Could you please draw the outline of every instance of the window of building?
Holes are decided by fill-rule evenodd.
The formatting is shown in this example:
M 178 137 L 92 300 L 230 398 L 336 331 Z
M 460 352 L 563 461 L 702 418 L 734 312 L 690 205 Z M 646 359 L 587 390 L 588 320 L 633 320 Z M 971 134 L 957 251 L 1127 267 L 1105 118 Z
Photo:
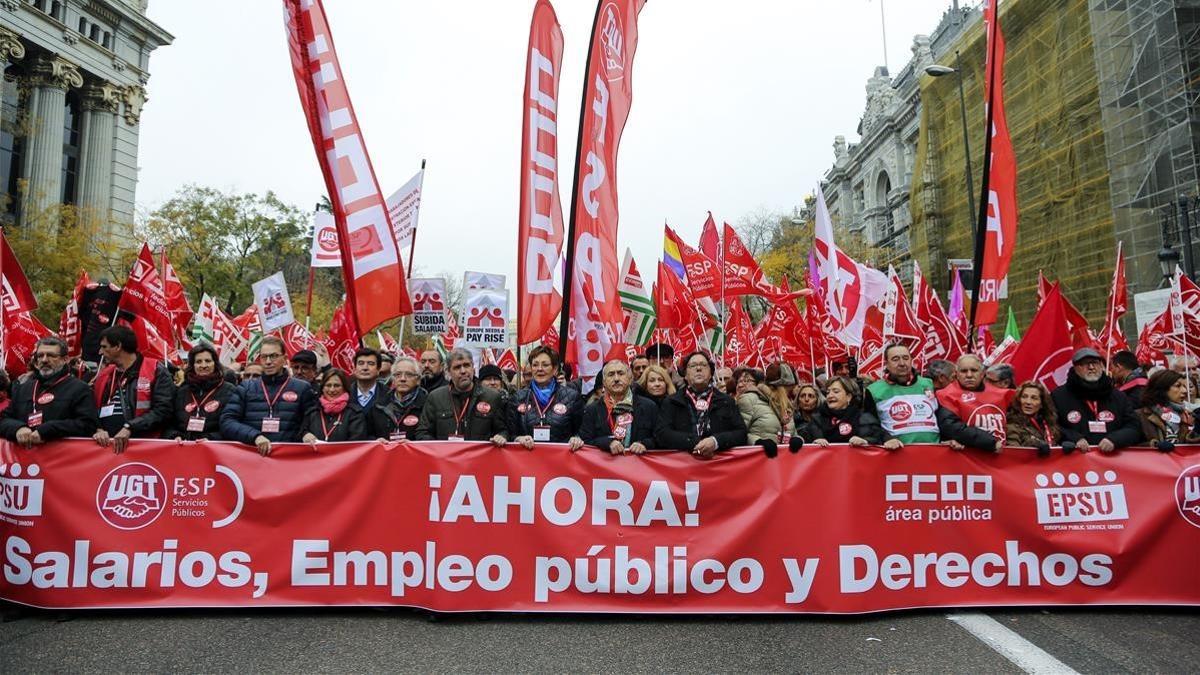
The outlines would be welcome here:
M 51 4 L 51 6 L 49 14 L 54 18 L 63 21 L 65 16 L 65 8 L 62 2 L 55 0 Z
M 78 24 L 78 32 L 81 34 L 87 34 L 87 19 L 84 17 L 80 17 Z
M 40 11 L 44 13 L 46 12 L 46 0 L 32 0 L 33 7 Z
M 19 206 L 18 190 L 23 154 L 23 139 L 19 129 L 21 103 L 17 82 L 19 71 L 18 66 L 10 66 L 0 79 L 0 222 L 14 220 Z
M 106 49 L 112 50 L 112 37 L 110 31 L 105 31 L 103 34 L 102 46 Z
M 94 42 L 99 43 L 101 39 L 101 27 L 93 23 L 90 28 L 89 39 Z
M 63 138 L 63 156 L 61 182 L 62 186 L 61 203 L 68 204 L 76 204 L 80 146 L 80 126 L 81 118 L 79 100 L 74 94 L 69 94 L 65 107 Z

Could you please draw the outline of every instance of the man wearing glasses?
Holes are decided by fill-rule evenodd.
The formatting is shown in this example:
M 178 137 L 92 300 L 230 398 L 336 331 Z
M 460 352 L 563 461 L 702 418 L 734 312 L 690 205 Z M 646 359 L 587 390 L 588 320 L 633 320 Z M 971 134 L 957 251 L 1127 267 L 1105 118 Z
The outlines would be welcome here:
M 0 436 L 28 448 L 57 438 L 90 436 L 95 432 L 98 422 L 92 393 L 87 384 L 73 376 L 69 372 L 66 343 L 58 337 L 44 337 L 36 343 L 33 357 L 34 369 L 33 375 L 15 386 L 11 404 L 0 417 Z
M 99 349 L 105 363 L 92 385 L 99 418 L 99 428 L 92 436 L 101 447 L 112 447 L 114 453 L 123 453 L 130 438 L 157 438 L 173 420 L 176 387 L 168 370 L 160 361 L 139 354 L 136 334 L 128 326 L 111 326 L 100 333 Z
M 419 385 L 421 378 L 421 365 L 414 359 L 403 355 L 393 363 L 391 374 L 393 389 L 387 404 L 375 408 L 387 418 L 383 426 L 376 424 L 376 429 L 387 429 L 383 440 L 400 441 L 412 439 L 427 397 L 428 392 Z
M 221 413 L 220 428 L 223 437 L 255 446 L 262 456 L 268 455 L 274 442 L 299 442 L 304 417 L 317 408 L 317 401 L 309 383 L 290 375 L 285 368 L 284 342 L 275 336 L 263 337 L 258 357 L 262 366 L 262 377 L 244 381 L 238 387 Z

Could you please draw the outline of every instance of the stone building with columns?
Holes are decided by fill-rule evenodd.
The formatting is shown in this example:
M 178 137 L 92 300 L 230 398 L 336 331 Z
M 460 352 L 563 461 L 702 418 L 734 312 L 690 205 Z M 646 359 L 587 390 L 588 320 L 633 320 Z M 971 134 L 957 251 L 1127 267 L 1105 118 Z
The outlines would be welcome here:
M 866 86 L 866 106 L 857 128 L 859 143 L 847 143 L 845 136 L 836 136 L 833 144 L 835 161 L 822 182 L 822 189 L 835 227 L 861 234 L 866 243 L 886 251 L 887 258 L 871 261 L 884 270 L 891 263 L 907 278 L 912 270 L 908 262 L 909 238 L 908 229 L 913 219 L 909 203 L 915 154 L 918 143 L 921 104 L 919 79 L 925 67 L 938 61 L 955 42 L 965 27 L 980 19 L 980 11 L 972 7 L 959 7 L 956 1 L 943 15 L 938 25 L 930 35 L 917 35 L 913 38 L 911 59 L 893 78 L 886 67 L 878 66 Z
M 0 93 L 0 225 L 56 227 L 60 204 L 76 207 L 80 221 L 93 224 L 109 237 L 127 235 L 134 219 L 139 123 L 146 96 L 151 51 L 172 42 L 173 36 L 146 17 L 147 0 L 0 0 L 0 70 L 4 71 Z

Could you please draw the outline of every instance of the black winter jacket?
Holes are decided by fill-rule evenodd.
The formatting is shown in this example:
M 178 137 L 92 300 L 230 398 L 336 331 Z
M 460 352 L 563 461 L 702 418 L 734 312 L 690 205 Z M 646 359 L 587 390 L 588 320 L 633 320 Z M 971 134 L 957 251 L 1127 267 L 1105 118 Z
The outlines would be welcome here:
M 220 425 L 220 415 L 237 387 L 225 381 L 223 376 L 204 383 L 186 382 L 176 390 L 173 419 L 162 437 L 169 439 L 181 438 L 185 440 L 221 440 Z M 204 421 L 203 431 L 188 431 L 188 422 L 193 417 L 201 417 Z
M 136 418 L 133 414 L 137 399 L 137 387 L 143 358 L 140 354 L 133 363 L 125 372 L 123 382 L 119 385 L 123 415 L 99 419 L 99 427 L 108 431 L 111 435 L 119 432 L 123 423 L 129 423 L 132 438 L 157 438 L 172 422 L 176 388 L 171 374 L 163 363 L 159 362 L 154 371 L 154 377 L 151 385 L 150 408 Z M 98 406 L 104 406 L 108 401 L 102 401 Z M 119 372 L 112 377 L 119 377 Z M 94 386 L 99 386 L 98 379 Z
M 272 442 L 294 442 L 300 440 L 301 430 L 304 420 L 318 405 L 311 386 L 306 382 L 282 372 L 272 376 L 264 376 L 243 382 L 238 386 L 220 413 L 220 430 L 223 438 L 253 445 L 257 436 L 262 435 Z M 261 432 L 262 420 L 271 413 L 280 420 L 279 432 L 265 433 Z M 273 409 L 269 407 L 263 388 L 274 400 Z
M 421 388 L 417 388 L 413 394 L 413 398 L 404 404 L 395 392 L 389 394 L 389 399 L 386 405 L 378 407 L 375 412 L 383 418 L 383 434 L 377 437 L 387 440 L 392 439 L 393 434 L 397 434 L 396 440 L 409 439 L 414 439 L 421 412 L 428 396 L 428 392 Z M 377 431 L 381 422 L 377 420 L 376 425 Z
M 602 398 L 589 402 L 583 410 L 579 436 L 585 443 L 607 451 L 613 439 L 608 409 Z M 654 437 L 658 414 L 658 408 L 651 399 L 635 395 L 632 399 L 632 432 L 629 445 L 640 442 L 648 449 L 655 449 Z M 626 412 L 621 404 L 617 404 L 617 419 Z
M 935 414 L 942 440 L 954 440 L 966 447 L 994 452 L 997 438 L 990 432 L 982 428 L 968 425 L 962 421 L 960 417 L 947 407 L 939 405 L 935 412 Z
M 82 381 L 65 373 L 65 369 L 43 379 L 36 373 L 14 386 L 10 404 L 0 416 L 0 436 L 14 442 L 18 431 L 25 426 L 37 432 L 44 441 L 67 437 L 89 437 L 95 432 L 98 422 L 92 389 Z M 35 406 L 42 416 L 41 424 L 29 425 L 29 417 L 34 408 L 33 392 L 36 383 L 38 398 L 46 401 L 49 394 L 52 398 L 45 403 Z
M 358 411 L 362 417 L 365 428 L 366 437 L 371 439 L 386 438 L 390 430 L 386 415 L 380 408 L 387 405 L 392 394 L 386 385 L 377 382 L 374 386 L 374 395 L 369 404 L 368 409 L 364 409 L 359 403 L 357 383 L 353 382 L 349 394 L 349 407 Z
M 448 440 L 450 436 L 461 435 L 466 441 L 486 441 L 497 435 L 509 438 L 505 420 L 504 399 L 500 392 L 475 383 L 470 392 L 461 393 L 454 390 L 452 385 L 442 386 L 429 393 L 421 413 L 415 435 L 415 440 Z M 455 416 L 461 414 L 462 418 L 460 427 Z
M 746 444 L 747 432 L 744 421 L 735 401 L 731 396 L 714 390 L 711 399 L 708 412 L 709 430 L 701 435 L 697 433 L 698 416 L 685 388 L 666 398 L 659 411 L 655 435 L 656 447 L 690 452 L 702 438 L 711 436 L 716 439 L 719 451 Z
M 348 405 L 340 414 L 334 415 L 324 413 L 318 402 L 318 406 L 306 416 L 300 435 L 301 441 L 306 433 L 312 433 L 319 441 L 336 442 L 367 440 L 374 437 L 367 434 L 364 418 L 361 408 L 356 409 Z
M 836 411 L 830 409 L 826 404 L 822 404 L 812 415 L 811 421 L 797 428 L 797 433 L 803 437 L 806 442 L 822 439 L 835 444 L 848 443 L 851 437 L 856 436 L 862 438 L 872 445 L 881 445 L 885 439 L 885 435 L 875 414 L 854 406 Z
M 521 389 L 509 399 L 507 424 L 511 439 L 521 436 L 533 436 L 535 426 L 547 424 L 550 428 L 549 442 L 566 442 L 579 431 L 584 402 L 578 390 L 572 387 L 556 384 L 543 418 L 540 413 L 536 399 L 531 387 Z
M 1141 424 L 1134 407 L 1123 393 L 1115 389 L 1110 377 L 1105 373 L 1097 383 L 1088 384 L 1072 370 L 1069 374 L 1067 382 L 1053 391 L 1052 396 L 1058 415 L 1058 420 L 1062 433 L 1062 440 L 1076 442 L 1084 438 L 1092 447 L 1107 437 L 1117 449 L 1135 445 L 1143 441 Z M 1105 431 L 1091 431 L 1088 423 L 1093 421 L 1103 422 Z M 1097 407 L 1094 414 L 1090 403 Z

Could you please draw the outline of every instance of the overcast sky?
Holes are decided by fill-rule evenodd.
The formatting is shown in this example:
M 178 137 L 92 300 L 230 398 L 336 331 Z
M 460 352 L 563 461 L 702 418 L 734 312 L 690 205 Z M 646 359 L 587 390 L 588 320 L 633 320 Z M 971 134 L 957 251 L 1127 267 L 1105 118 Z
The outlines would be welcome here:
M 851 142 L 864 107 L 866 81 L 884 58 L 879 0 L 649 0 L 639 18 L 640 39 L 633 69 L 634 100 L 618 156 L 620 219 L 618 258 L 631 246 L 642 270 L 651 270 L 660 254 L 664 218 L 687 239 L 695 242 L 708 210 L 731 223 L 758 209 L 789 210 L 801 203 L 833 161 L 832 138 L 841 133 Z M 533 0 L 324 0 L 342 67 L 381 187 L 389 195 L 428 160 L 414 267 L 428 273 L 472 270 L 505 273 L 514 286 L 524 68 Z M 149 99 L 141 124 L 139 207 L 150 211 L 188 182 L 257 194 L 271 189 L 287 201 L 310 210 L 325 189 L 299 104 L 284 38 L 281 3 L 276 0 L 152 0 L 148 15 L 176 37 L 175 43 L 151 53 Z M 562 203 L 568 219 L 580 94 L 595 0 L 553 0 L 565 38 L 559 128 Z M 909 61 L 913 34 L 931 33 L 952 0 L 887 0 L 887 62 L 894 75 Z

